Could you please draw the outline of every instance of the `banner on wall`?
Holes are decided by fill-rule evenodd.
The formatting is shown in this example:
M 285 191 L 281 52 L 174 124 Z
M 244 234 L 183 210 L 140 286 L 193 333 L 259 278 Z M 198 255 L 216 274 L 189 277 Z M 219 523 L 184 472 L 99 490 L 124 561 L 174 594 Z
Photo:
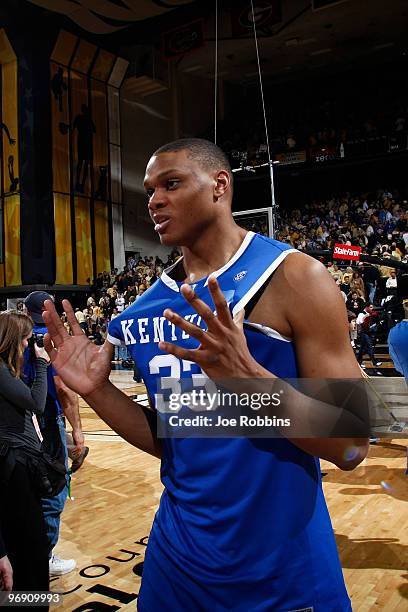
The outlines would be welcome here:
M 342 244 L 335 244 L 333 254 L 333 258 L 337 259 L 352 260 L 359 260 L 361 255 L 362 247 L 357 246 L 353 246 Z
M 294 151 L 286 153 L 283 153 L 275 155 L 275 160 L 278 161 L 282 165 L 288 165 L 302 163 L 306 162 L 307 157 L 306 154 L 306 150 L 300 151 Z
M 233 4 L 231 16 L 232 28 L 232 36 L 235 37 L 249 36 L 253 37 L 253 26 L 254 20 L 258 35 L 270 36 L 272 32 L 271 27 L 281 22 L 282 18 L 281 0 L 253 0 L 254 12 L 254 18 L 253 20 L 251 2 L 247 0 L 236 0 Z
M 176 56 L 183 55 L 194 50 L 202 47 L 204 43 L 203 21 L 200 19 L 167 32 L 162 35 L 162 46 L 165 59 L 171 59 Z

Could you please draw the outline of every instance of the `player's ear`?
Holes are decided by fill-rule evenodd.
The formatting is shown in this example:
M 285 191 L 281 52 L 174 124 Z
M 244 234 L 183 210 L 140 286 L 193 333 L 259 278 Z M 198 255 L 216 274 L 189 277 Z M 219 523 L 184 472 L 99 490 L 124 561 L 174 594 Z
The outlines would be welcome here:
M 214 201 L 216 201 L 226 193 L 230 189 L 231 181 L 229 173 L 225 170 L 221 170 L 217 172 L 215 177 L 214 194 Z

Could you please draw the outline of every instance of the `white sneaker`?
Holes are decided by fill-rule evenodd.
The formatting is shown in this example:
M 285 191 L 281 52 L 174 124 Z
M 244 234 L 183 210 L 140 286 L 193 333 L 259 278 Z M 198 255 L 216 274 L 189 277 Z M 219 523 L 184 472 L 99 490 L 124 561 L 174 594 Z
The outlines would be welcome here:
M 58 576 L 66 574 L 74 570 L 77 565 L 75 559 L 62 559 L 57 556 L 54 553 L 49 561 L 49 572 L 51 576 Z

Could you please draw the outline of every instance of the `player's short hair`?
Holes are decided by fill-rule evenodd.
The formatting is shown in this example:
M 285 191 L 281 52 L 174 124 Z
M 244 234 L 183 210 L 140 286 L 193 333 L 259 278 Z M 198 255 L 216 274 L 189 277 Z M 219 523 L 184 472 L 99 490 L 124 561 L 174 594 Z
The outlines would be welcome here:
M 227 156 L 217 145 L 210 141 L 198 138 L 184 138 L 173 141 L 162 146 L 153 153 L 153 157 L 162 153 L 181 151 L 182 150 L 188 151 L 188 158 L 194 159 L 202 165 L 204 169 L 211 171 L 223 170 L 227 170 L 232 182 L 232 170 Z

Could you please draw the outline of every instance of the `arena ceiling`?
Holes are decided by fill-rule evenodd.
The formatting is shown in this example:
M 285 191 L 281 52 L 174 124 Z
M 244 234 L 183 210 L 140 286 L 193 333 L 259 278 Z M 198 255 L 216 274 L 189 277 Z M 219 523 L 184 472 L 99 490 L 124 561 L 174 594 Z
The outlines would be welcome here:
M 110 34 L 127 27 L 136 22 L 161 15 L 169 11 L 184 5 L 191 4 L 194 0 L 28 0 L 33 4 L 53 12 L 61 14 L 69 18 L 83 29 L 93 34 Z
M 263 74 L 285 79 L 298 78 L 299 74 L 315 73 L 327 69 L 334 71 L 339 67 L 350 67 L 354 65 L 373 66 L 407 54 L 408 0 L 312 0 L 324 3 L 335 2 L 325 8 L 314 11 L 311 0 L 253 0 L 256 8 L 256 19 L 262 70 Z M 138 54 L 137 45 L 152 46 L 158 62 L 162 61 L 163 32 L 186 26 L 188 35 L 188 24 L 195 19 L 202 19 L 202 44 L 176 56 L 178 70 L 208 78 L 214 78 L 215 22 L 215 0 L 28 0 L 32 4 L 68 18 L 83 30 L 95 35 L 111 35 L 128 53 L 128 59 L 132 60 L 131 53 Z M 225 80 L 240 83 L 249 83 L 257 79 L 257 64 L 249 6 L 249 0 L 218 0 L 218 74 Z M 241 25 L 248 20 L 246 29 Z
M 373 66 L 408 53 L 407 33 L 408 29 L 408 4 L 406 0 L 348 0 L 315 12 L 309 0 L 281 0 L 281 20 L 264 28 L 258 24 L 259 49 L 263 74 L 286 78 L 297 77 L 301 74 L 321 71 L 326 67 L 333 71 L 340 67 L 350 67 L 354 65 Z M 219 72 L 224 79 L 243 83 L 257 79 L 257 67 L 255 47 L 252 31 L 240 38 L 234 36 L 234 28 L 231 24 L 231 11 L 224 11 L 219 16 Z M 205 38 L 207 45 L 182 58 L 178 69 L 213 77 L 214 29 L 214 19 L 206 25 Z M 273 4 L 273 0 L 259 3 Z

